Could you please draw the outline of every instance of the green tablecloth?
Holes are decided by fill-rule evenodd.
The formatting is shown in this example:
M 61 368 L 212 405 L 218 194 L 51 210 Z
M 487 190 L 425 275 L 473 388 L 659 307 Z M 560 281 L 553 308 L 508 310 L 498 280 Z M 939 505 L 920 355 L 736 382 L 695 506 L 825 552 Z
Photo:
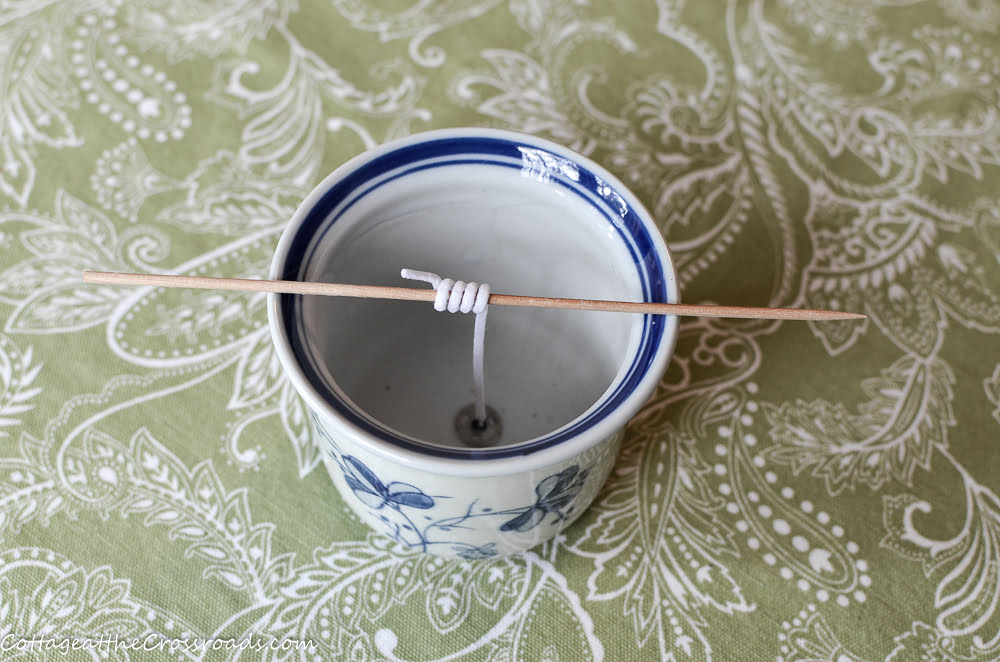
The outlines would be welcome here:
M 539 0 L 312 0 L 24 2 L 0 5 L 0 657 L 67 659 L 252 659 L 457 661 L 704 660 L 984 660 L 1000 658 L 1000 8 L 987 0 L 631 2 Z M 613 171 L 648 205 L 673 250 L 685 301 L 849 309 L 870 315 L 863 324 L 685 320 L 672 366 L 654 398 L 631 424 L 616 469 L 595 505 L 560 538 L 518 558 L 449 563 L 399 548 L 369 531 L 344 506 L 323 468 L 304 407 L 281 374 L 269 341 L 262 295 L 99 287 L 80 284 L 82 269 L 264 277 L 278 233 L 302 197 L 334 167 L 368 147 L 415 131 L 461 125 L 511 128 L 547 137 L 587 154 Z

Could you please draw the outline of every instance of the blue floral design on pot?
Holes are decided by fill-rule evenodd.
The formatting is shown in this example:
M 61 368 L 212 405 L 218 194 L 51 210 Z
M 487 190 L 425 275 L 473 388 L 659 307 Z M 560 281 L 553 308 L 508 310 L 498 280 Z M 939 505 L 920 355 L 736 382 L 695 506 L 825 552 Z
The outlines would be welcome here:
M 557 522 L 563 520 L 572 509 L 571 505 L 585 484 L 590 468 L 579 470 L 578 465 L 573 465 L 560 472 L 546 477 L 534 488 L 538 498 L 534 504 L 525 509 L 517 516 L 501 525 L 499 530 L 524 532 L 538 526 L 549 513 L 554 514 Z
M 481 546 L 477 546 L 462 544 L 454 545 L 452 550 L 456 552 L 459 557 L 468 560 L 478 560 L 491 558 L 496 556 L 497 552 L 495 548 L 495 543 L 491 542 Z
M 427 551 L 432 547 L 449 550 L 454 555 L 467 560 L 494 558 L 499 552 L 494 541 L 479 545 L 453 539 L 455 530 L 469 527 L 472 520 L 490 517 L 507 519 L 497 528 L 502 532 L 526 532 L 540 525 L 548 514 L 553 514 L 557 523 L 567 518 L 591 471 L 590 467 L 581 469 L 578 465 L 570 466 L 541 480 L 535 487 L 536 501 L 528 506 L 503 510 L 479 505 L 479 499 L 474 500 L 457 516 L 435 517 L 434 510 L 444 501 L 452 498 L 446 495 L 430 495 L 418 486 L 397 481 L 385 482 L 359 458 L 341 452 L 338 445 L 317 421 L 317 428 L 330 446 L 330 455 L 336 463 L 353 495 L 384 525 L 383 533 L 401 544 Z
M 399 482 L 392 482 L 387 485 L 383 484 L 365 464 L 353 456 L 344 455 L 341 465 L 347 484 L 358 498 L 369 507 L 380 509 L 386 506 L 396 509 L 402 506 L 406 506 L 419 509 L 430 509 L 435 505 L 434 499 L 415 486 Z

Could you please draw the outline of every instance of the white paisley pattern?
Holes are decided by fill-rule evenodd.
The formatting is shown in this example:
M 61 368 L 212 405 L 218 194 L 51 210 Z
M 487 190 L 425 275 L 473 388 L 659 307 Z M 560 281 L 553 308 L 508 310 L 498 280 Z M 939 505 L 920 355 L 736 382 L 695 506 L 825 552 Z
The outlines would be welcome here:
M 991 0 L 756 0 L 613 2 L 601 0 L 358 0 L 13 1 L 0 3 L 0 592 L 2 659 L 62 659 L 59 649 L 28 650 L 26 639 L 75 637 L 167 640 L 308 642 L 303 649 L 87 649 L 68 659 L 288 659 L 387 662 L 573 660 L 985 661 L 1000 658 L 1000 149 L 1000 5 Z M 365 148 L 420 130 L 457 125 L 499 126 L 548 137 L 594 158 L 618 175 L 648 205 L 672 250 L 686 301 L 844 309 L 867 313 L 864 323 L 684 320 L 671 367 L 653 398 L 629 426 L 614 473 L 590 510 L 559 538 L 517 558 L 447 561 L 408 550 L 364 527 L 333 492 L 310 415 L 281 371 L 269 338 L 262 294 L 83 285 L 85 269 L 263 278 L 280 230 L 304 195 L 330 170 Z

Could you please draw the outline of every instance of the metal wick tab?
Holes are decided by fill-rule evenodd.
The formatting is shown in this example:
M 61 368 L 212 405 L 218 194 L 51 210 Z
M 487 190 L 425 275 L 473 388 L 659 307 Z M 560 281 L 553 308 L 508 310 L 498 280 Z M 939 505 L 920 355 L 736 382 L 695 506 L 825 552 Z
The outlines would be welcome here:
M 478 420 L 475 415 L 476 406 L 473 402 L 459 409 L 455 417 L 454 428 L 459 440 L 467 446 L 475 448 L 485 448 L 495 446 L 499 441 L 503 431 L 502 421 L 498 412 L 491 407 L 486 405 L 486 419 Z

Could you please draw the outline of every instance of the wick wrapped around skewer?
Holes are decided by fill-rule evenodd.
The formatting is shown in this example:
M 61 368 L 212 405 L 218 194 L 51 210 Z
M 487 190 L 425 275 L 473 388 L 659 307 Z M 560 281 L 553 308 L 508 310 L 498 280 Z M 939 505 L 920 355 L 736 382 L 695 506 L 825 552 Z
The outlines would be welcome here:
M 490 294 L 490 285 L 473 282 L 458 281 L 448 278 L 443 279 L 435 273 L 402 268 L 401 276 L 406 279 L 417 280 L 429 283 L 437 292 L 434 305 L 436 311 L 471 313 L 476 314 L 473 342 L 474 411 L 473 422 L 476 426 L 484 428 L 487 424 L 487 410 L 485 400 L 484 355 L 485 330 Z

